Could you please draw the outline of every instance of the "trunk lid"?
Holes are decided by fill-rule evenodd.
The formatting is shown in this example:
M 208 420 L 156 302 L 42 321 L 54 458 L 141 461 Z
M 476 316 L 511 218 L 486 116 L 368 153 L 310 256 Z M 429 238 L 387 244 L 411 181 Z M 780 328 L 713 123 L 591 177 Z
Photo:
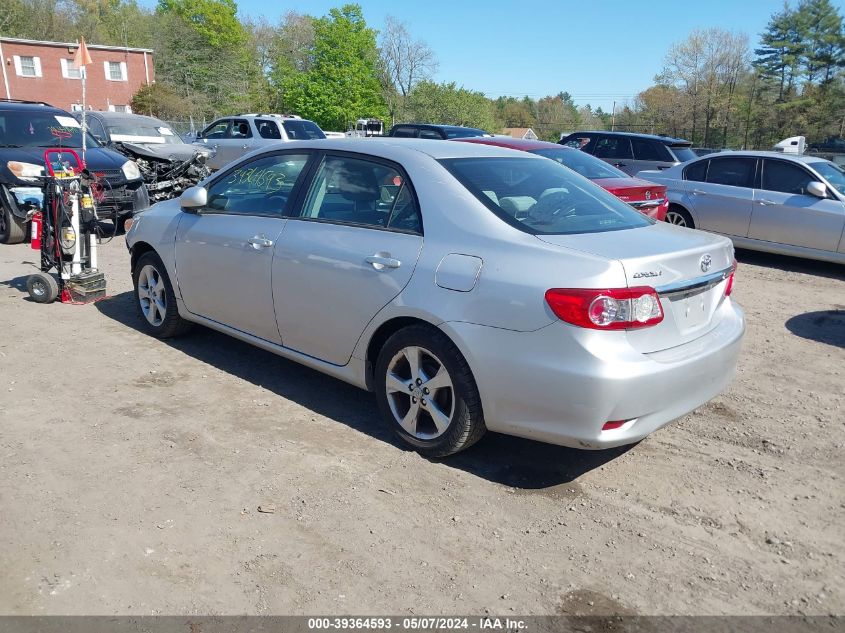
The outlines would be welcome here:
M 660 205 L 666 199 L 666 186 L 657 184 L 637 178 L 609 178 L 605 179 L 596 179 L 594 182 L 623 201 L 629 204 L 641 212 L 646 212 Z
M 618 231 L 586 234 L 560 235 L 537 235 L 539 239 L 552 244 L 617 260 L 622 264 L 629 287 L 649 286 L 658 290 L 664 314 L 664 320 L 656 326 L 627 330 L 628 341 L 640 352 L 647 353 L 672 348 L 702 336 L 718 325 L 717 310 L 724 298 L 726 278 L 723 272 L 731 268 L 734 261 L 733 244 L 726 238 L 699 231 L 680 228 L 662 222 L 648 227 Z

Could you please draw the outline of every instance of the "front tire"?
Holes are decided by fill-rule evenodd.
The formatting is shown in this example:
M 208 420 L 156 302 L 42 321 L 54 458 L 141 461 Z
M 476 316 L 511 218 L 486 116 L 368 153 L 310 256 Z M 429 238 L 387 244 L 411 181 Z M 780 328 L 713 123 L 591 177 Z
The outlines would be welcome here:
M 161 339 L 171 338 L 185 333 L 191 326 L 190 322 L 182 319 L 178 312 L 175 294 L 164 265 L 159 256 L 151 251 L 142 255 L 138 260 L 133 270 L 135 305 L 144 330 L 151 335 Z
M 19 218 L 12 213 L 4 205 L 0 204 L 0 243 L 9 244 L 16 244 L 25 241 L 26 235 L 27 221 Z
M 379 353 L 375 370 L 375 391 L 381 413 L 391 428 L 402 440 L 427 457 L 445 457 L 467 448 L 479 440 L 486 431 L 480 397 L 473 375 L 464 357 L 446 335 L 432 327 L 413 325 L 398 331 L 389 338 Z

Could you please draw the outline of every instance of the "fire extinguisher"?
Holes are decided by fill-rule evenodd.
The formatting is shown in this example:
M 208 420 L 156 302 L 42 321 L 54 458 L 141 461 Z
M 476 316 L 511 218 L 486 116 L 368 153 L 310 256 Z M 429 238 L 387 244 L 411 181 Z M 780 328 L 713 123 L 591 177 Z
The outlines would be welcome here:
M 34 213 L 31 220 L 31 248 L 34 250 L 41 250 L 41 239 L 43 218 L 42 213 L 39 211 Z

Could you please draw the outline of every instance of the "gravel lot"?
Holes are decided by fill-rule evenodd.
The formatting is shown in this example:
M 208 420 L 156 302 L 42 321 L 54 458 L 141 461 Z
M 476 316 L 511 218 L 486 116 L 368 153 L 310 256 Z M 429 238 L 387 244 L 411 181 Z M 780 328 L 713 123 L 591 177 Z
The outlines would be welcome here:
M 186 338 L 163 343 L 138 332 L 124 242 L 120 237 L 100 250 L 111 297 L 92 306 L 35 305 L 23 289 L 36 258 L 26 245 L 0 247 L 0 614 L 318 614 L 556 613 L 579 614 L 844 614 L 845 588 L 845 459 L 845 267 L 742 252 L 734 295 L 748 313 L 748 333 L 736 380 L 729 392 L 635 446 L 606 452 L 582 452 L 492 434 L 468 452 L 439 463 L 401 449 L 380 422 L 372 395 L 201 327 Z

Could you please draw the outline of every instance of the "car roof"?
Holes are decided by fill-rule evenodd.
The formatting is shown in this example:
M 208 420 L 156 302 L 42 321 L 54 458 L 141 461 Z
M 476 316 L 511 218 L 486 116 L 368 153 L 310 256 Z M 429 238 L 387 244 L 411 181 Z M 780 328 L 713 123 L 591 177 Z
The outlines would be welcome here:
M 51 112 L 67 114 L 65 110 L 48 104 L 29 102 L 13 102 L 0 100 L 0 110 L 23 111 L 32 111 Z
M 153 117 L 132 113 L 119 112 L 101 111 L 92 111 L 90 112 L 86 112 L 86 116 L 94 115 L 96 117 L 108 122 L 115 122 L 123 120 L 128 121 L 136 121 L 141 120 L 161 126 L 163 121 Z M 81 118 L 81 112 L 74 113 L 77 119 Z
M 659 141 L 671 145 L 679 144 L 688 145 L 693 145 L 690 141 L 683 139 L 674 137 L 632 132 L 597 130 L 588 130 L 586 131 L 580 131 L 572 133 L 563 138 L 571 136 L 576 136 L 580 134 L 599 134 L 613 136 L 619 136 L 649 139 Z
M 346 137 L 272 143 L 252 153 L 256 155 L 269 151 L 288 150 L 297 148 L 321 150 L 341 151 L 366 154 L 387 159 L 401 161 L 415 156 L 426 155 L 436 160 L 452 158 L 494 157 L 524 158 L 530 160 L 546 160 L 541 157 L 507 148 L 475 143 L 460 143 L 449 140 L 422 139 L 387 137 L 357 138 Z
M 483 132 L 485 131 L 480 128 L 462 126 L 441 124 L 423 123 L 418 123 L 415 122 L 411 123 L 397 123 L 392 127 L 405 127 L 424 128 L 446 130 L 475 130 Z
M 830 162 L 819 156 L 792 154 L 781 152 L 761 150 L 726 150 L 716 153 L 707 155 L 700 157 L 700 160 L 721 158 L 736 156 L 742 156 L 762 158 L 777 158 L 800 163 L 808 164 L 816 162 Z
M 530 151 L 542 149 L 551 149 L 569 151 L 578 151 L 578 150 L 558 144 L 539 140 L 527 139 L 520 139 L 504 136 L 496 136 L 492 137 L 469 137 L 450 139 L 451 141 L 467 143 L 484 144 L 494 146 L 503 147 L 525 151 Z

